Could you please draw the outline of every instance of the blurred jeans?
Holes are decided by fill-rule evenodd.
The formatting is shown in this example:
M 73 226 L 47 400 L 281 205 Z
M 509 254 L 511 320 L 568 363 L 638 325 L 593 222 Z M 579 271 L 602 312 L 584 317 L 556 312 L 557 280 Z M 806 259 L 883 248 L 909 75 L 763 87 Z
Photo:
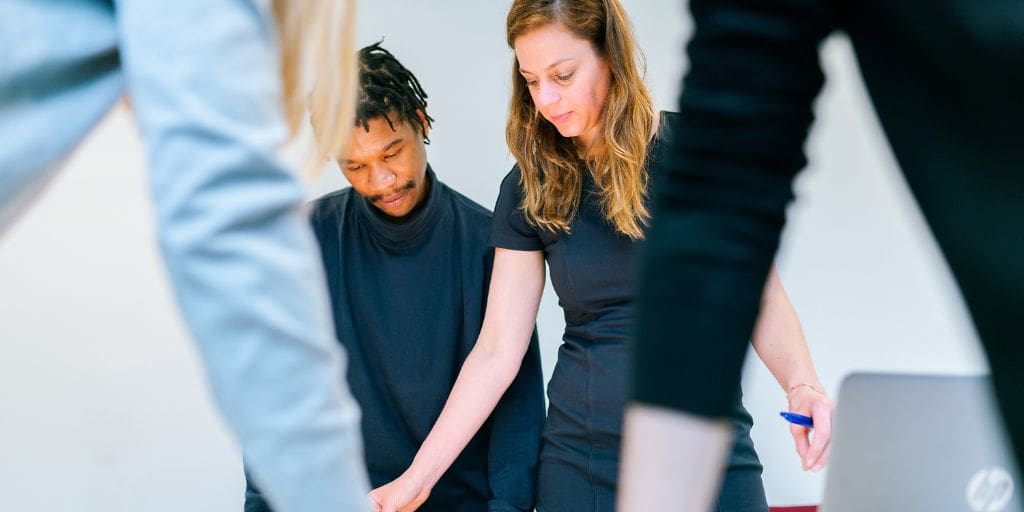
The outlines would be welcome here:
M 0 0 L 0 236 L 41 188 L 49 175 L 125 92 L 130 95 L 147 152 L 160 247 L 181 310 L 198 347 L 218 407 L 237 436 L 251 471 L 278 510 L 293 512 L 368 510 L 368 482 L 363 465 L 358 408 L 345 386 L 343 355 L 333 333 L 323 274 L 309 226 L 300 211 L 303 195 L 299 180 L 276 158 L 275 149 L 287 135 L 282 119 L 275 30 L 267 1 L 223 0 L 123 0 Z

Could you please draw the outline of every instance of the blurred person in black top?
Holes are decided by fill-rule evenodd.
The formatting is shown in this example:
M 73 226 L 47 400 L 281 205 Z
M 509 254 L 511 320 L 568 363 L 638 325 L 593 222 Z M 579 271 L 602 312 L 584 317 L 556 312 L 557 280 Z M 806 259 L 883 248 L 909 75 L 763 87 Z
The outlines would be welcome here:
M 320 245 L 330 293 L 338 340 L 345 345 L 349 356 L 349 385 L 361 408 L 366 460 L 372 485 L 379 486 L 399 476 L 409 464 L 440 413 L 461 366 L 476 341 L 482 322 L 494 254 L 487 242 L 492 213 L 442 183 L 427 162 L 426 146 L 433 119 L 426 114 L 426 95 L 415 77 L 377 43 L 360 51 L 360 90 L 356 125 L 347 155 L 338 162 L 351 187 L 329 193 L 312 203 L 312 224 Z M 514 382 L 486 424 L 435 487 L 419 510 L 443 512 L 512 512 L 533 509 L 535 477 L 544 413 L 543 389 L 536 333 Z M 259 491 L 249 482 L 246 493 L 245 512 L 268 511 Z
M 779 241 L 794 176 L 806 163 L 802 148 L 812 120 L 812 104 L 823 82 L 817 47 L 834 30 L 844 30 L 851 39 L 867 89 L 899 165 L 957 281 L 988 356 L 995 390 L 1019 464 L 1024 450 L 1024 351 L 1017 319 L 1024 310 L 1024 3 L 1019 0 L 859 1 L 825 0 L 692 0 L 695 33 L 688 47 L 690 68 L 684 80 L 671 156 L 663 161 L 639 295 L 639 326 L 631 408 L 627 414 L 625 474 L 620 510 L 648 510 L 647 499 L 669 492 L 679 500 L 673 510 L 696 510 L 711 500 L 729 449 L 728 419 L 765 281 Z M 693 395 L 686 390 L 709 381 L 718 382 L 713 393 Z M 693 470 L 661 471 L 670 463 Z M 677 324 L 694 327 L 679 332 Z

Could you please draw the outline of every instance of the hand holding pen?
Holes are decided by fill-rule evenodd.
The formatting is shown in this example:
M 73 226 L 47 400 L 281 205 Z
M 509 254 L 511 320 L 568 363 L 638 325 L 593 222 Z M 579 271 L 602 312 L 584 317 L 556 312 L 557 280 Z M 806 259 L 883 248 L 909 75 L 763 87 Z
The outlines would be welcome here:
M 803 470 L 818 472 L 828 463 L 828 450 L 831 437 L 832 419 L 835 405 L 832 399 L 811 385 L 802 384 L 793 387 L 787 395 L 789 410 L 780 414 L 790 423 L 790 431 L 794 439 L 797 451 L 801 459 Z

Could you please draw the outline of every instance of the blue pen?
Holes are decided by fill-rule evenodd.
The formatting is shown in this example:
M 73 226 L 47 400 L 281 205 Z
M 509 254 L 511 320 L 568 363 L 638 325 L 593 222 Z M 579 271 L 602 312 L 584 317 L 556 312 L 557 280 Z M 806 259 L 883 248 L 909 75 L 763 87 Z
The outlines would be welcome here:
M 813 428 L 813 419 L 810 417 L 794 413 L 786 412 L 780 412 L 780 416 L 781 416 L 789 422 L 797 425 L 802 426 L 809 428 Z

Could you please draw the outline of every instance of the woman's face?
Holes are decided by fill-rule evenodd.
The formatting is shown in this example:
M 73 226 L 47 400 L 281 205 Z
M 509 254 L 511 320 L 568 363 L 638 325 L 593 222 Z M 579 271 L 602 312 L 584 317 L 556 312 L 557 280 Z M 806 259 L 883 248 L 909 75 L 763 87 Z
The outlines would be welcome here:
M 601 116 L 610 86 L 611 72 L 605 60 L 599 56 L 589 41 L 578 37 L 558 23 L 553 23 L 532 30 L 514 39 L 514 50 L 520 67 L 519 71 L 526 82 L 537 111 L 565 137 L 577 137 L 584 147 L 590 147 L 600 128 Z

